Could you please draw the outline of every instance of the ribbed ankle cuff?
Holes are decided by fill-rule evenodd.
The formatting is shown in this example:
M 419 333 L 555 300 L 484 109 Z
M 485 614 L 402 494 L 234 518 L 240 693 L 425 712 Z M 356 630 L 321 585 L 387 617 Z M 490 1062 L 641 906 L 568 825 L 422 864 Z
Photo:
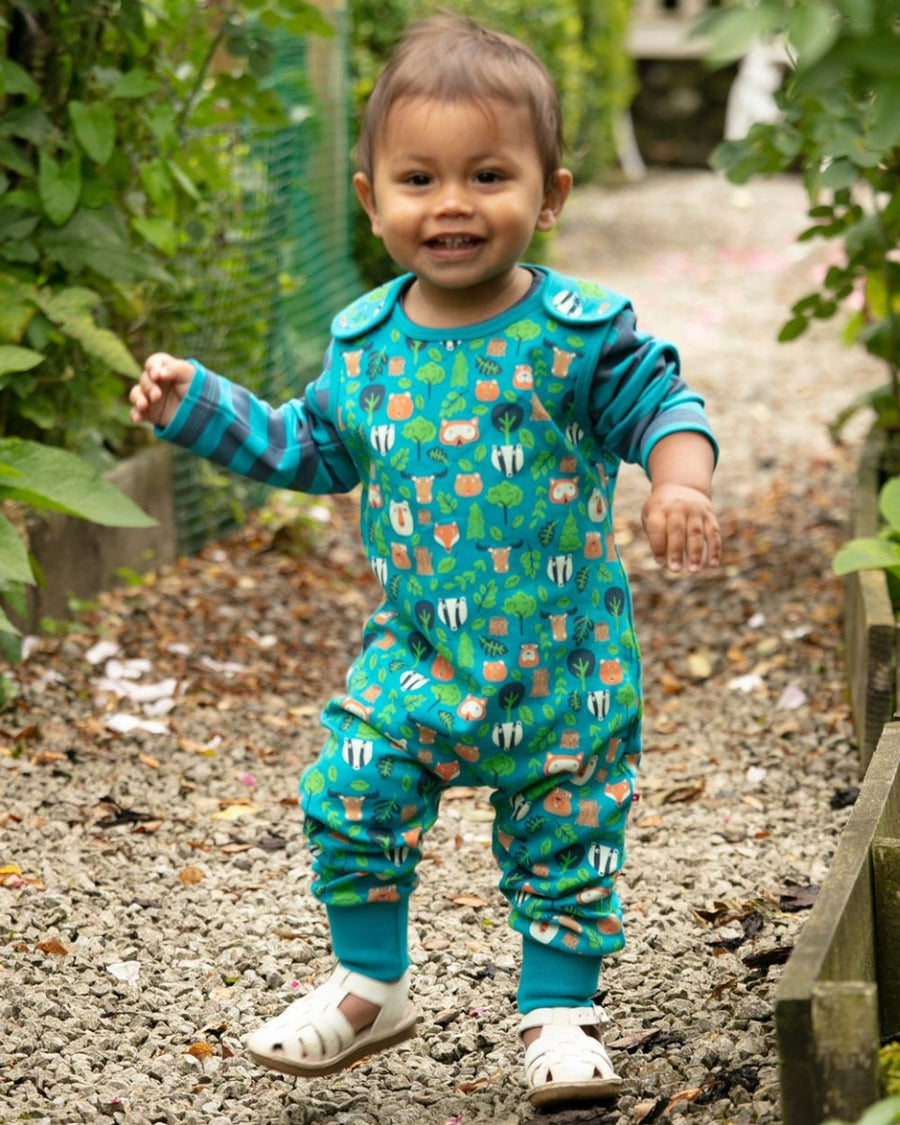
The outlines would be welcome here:
M 525 1014 L 541 1007 L 588 1007 L 598 987 L 602 957 L 592 957 L 571 953 L 523 937 L 522 968 L 517 998 L 519 1012 Z
M 408 899 L 404 898 L 397 902 L 381 902 L 350 906 L 326 906 L 333 949 L 336 958 L 343 967 L 379 981 L 392 982 L 400 978 L 409 966 L 408 945 Z

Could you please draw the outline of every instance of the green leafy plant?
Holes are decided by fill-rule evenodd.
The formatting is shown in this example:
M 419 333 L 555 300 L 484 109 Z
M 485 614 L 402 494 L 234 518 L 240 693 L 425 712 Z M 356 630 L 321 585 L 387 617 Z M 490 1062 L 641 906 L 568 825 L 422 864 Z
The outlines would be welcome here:
M 290 110 L 279 92 L 267 86 L 277 36 L 331 30 L 307 0 L 227 0 L 212 6 L 165 0 L 151 7 L 138 0 L 12 0 L 0 16 L 0 431 L 78 451 L 98 465 L 109 464 L 134 433 L 127 416 L 123 385 L 139 371 L 133 354 L 144 346 L 143 330 L 153 311 L 154 323 L 174 318 L 194 287 L 188 249 L 196 235 L 195 215 L 233 173 L 243 154 L 211 142 L 201 132 L 237 121 L 287 122 Z
M 900 1125 L 900 1097 L 889 1097 L 869 1107 L 854 1125 Z M 849 1123 L 832 1119 L 823 1123 L 823 1125 L 849 1125 Z
M 894 605 L 900 604 L 900 478 L 894 476 L 884 484 L 879 492 L 878 503 L 880 518 L 880 529 L 877 535 L 854 538 L 840 547 L 833 561 L 833 570 L 838 576 L 861 570 L 876 569 L 885 571 Z
M 888 1096 L 900 1102 L 900 1041 L 894 1041 L 883 1046 L 879 1052 L 879 1059 L 881 1083 L 883 1092 Z
M 11 506 L 21 505 L 28 509 L 49 510 L 87 519 L 104 526 L 141 528 L 153 526 L 156 522 L 82 459 L 69 452 L 19 438 L 0 439 L 0 547 L 0 590 L 6 592 L 18 585 L 36 583 L 37 576 L 28 552 L 23 528 L 10 519 Z M 18 629 L 0 608 L 0 633 L 18 634 Z
M 810 225 L 800 238 L 834 240 L 840 246 L 819 288 L 794 303 L 779 337 L 786 342 L 802 336 L 812 321 L 831 318 L 840 310 L 849 312 L 846 335 L 886 364 L 887 384 L 856 398 L 835 420 L 832 430 L 837 437 L 847 420 L 864 407 L 874 410 L 877 424 L 889 429 L 900 425 L 900 105 L 900 41 L 895 0 L 743 0 L 710 13 L 696 28 L 711 37 L 710 62 L 723 63 L 738 58 L 757 42 L 781 36 L 792 64 L 778 98 L 782 118 L 774 123 L 754 125 L 745 139 L 720 144 L 711 161 L 734 182 L 800 169 L 808 196 Z

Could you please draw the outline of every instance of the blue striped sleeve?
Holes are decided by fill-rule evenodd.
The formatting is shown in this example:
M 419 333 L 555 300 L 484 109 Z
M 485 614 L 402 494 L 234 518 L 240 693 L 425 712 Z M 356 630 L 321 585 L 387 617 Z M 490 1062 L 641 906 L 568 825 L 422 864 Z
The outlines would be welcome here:
M 676 350 L 671 344 L 637 332 L 634 311 L 628 306 L 613 321 L 600 352 L 588 396 L 588 414 L 594 435 L 610 451 L 625 461 L 639 464 L 646 469 L 650 452 L 660 439 L 674 432 L 695 431 L 707 436 L 718 458 L 718 448 L 707 417 L 702 397 L 690 389 L 680 375 L 680 361 Z
M 195 363 L 195 374 L 186 396 L 168 426 L 156 431 L 159 437 L 179 445 L 231 471 L 272 486 L 318 494 L 350 491 L 359 481 L 359 472 L 339 434 L 332 402 L 329 362 L 321 376 L 309 386 L 302 398 L 290 400 L 276 409 L 243 387 Z

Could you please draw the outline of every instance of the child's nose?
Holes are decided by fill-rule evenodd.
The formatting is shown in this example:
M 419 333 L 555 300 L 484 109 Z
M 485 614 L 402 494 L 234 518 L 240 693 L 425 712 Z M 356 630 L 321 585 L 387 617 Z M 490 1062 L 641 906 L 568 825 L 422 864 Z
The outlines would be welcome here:
M 449 181 L 442 189 L 436 202 L 436 214 L 447 216 L 470 214 L 473 209 L 464 185 Z

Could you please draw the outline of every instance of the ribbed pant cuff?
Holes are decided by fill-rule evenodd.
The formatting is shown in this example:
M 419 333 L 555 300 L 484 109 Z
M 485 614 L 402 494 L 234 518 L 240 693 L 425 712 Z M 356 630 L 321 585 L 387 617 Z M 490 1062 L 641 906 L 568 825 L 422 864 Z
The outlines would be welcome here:
M 381 902 L 350 906 L 326 906 L 334 955 L 343 967 L 379 981 L 392 982 L 400 978 L 409 966 L 408 945 L 408 924 L 409 900 L 404 898 L 397 902 Z
M 602 959 L 568 952 L 523 937 L 522 969 L 517 998 L 519 1011 L 524 1014 L 541 1007 L 588 1007 L 598 987 Z

